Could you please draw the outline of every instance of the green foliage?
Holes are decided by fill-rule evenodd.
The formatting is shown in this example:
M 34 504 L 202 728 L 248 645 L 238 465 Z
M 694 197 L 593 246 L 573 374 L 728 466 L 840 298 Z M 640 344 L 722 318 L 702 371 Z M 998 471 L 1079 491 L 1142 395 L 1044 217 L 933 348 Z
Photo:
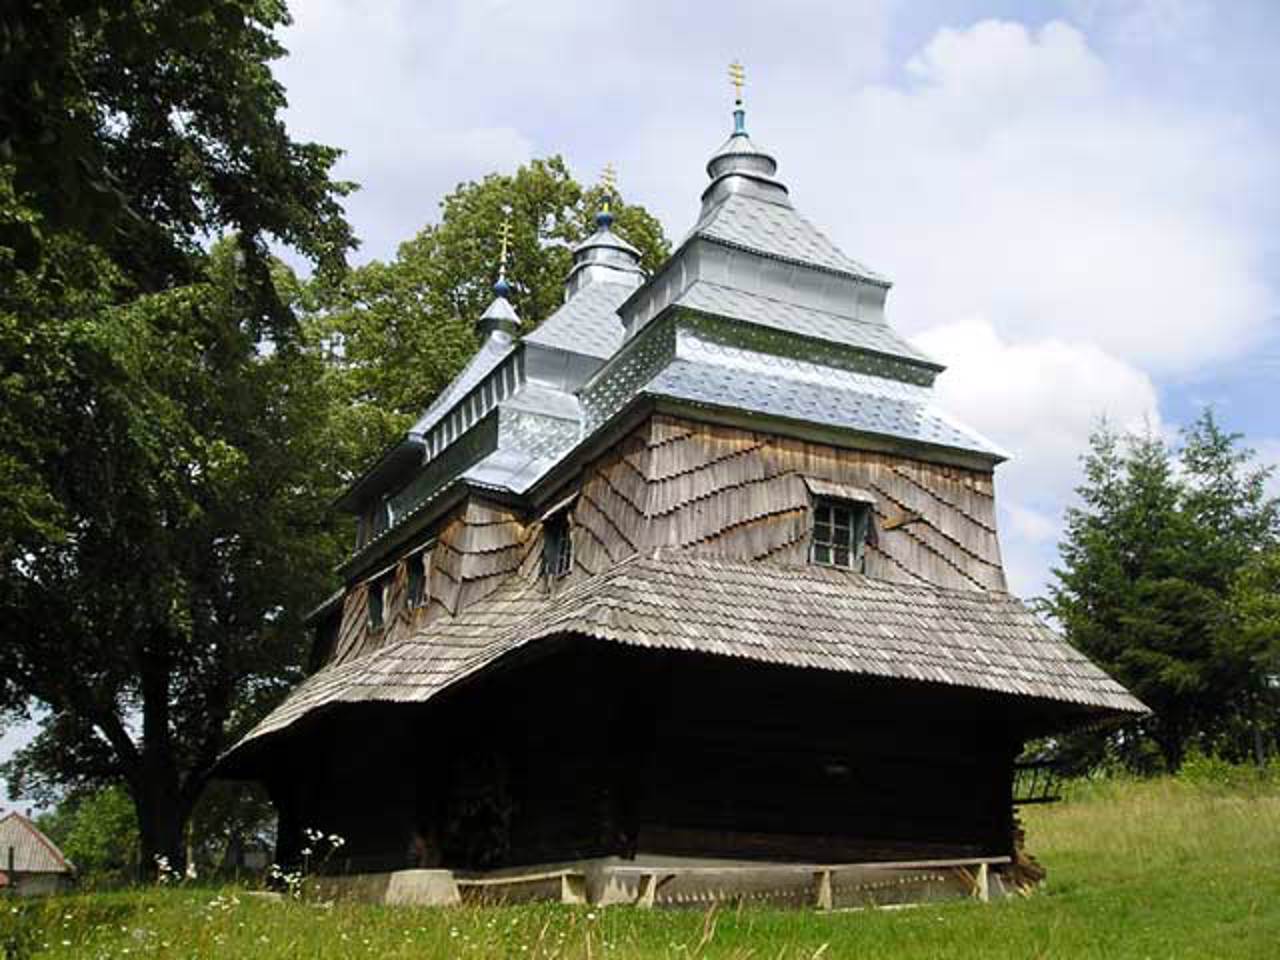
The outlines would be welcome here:
M 75 801 L 69 830 L 60 842 L 63 852 L 73 863 L 82 877 L 95 878 L 114 875 L 120 877 L 128 876 L 137 863 L 138 849 L 138 833 L 137 818 L 132 801 L 127 792 L 118 787 L 111 787 Z
M 1219 756 L 1207 755 L 1195 749 L 1185 759 L 1177 776 L 1181 780 L 1202 788 L 1215 788 L 1236 792 L 1243 792 L 1253 788 L 1273 792 L 1280 787 L 1280 757 L 1273 757 L 1266 764 L 1248 763 L 1233 763 Z
M 148 816 L 165 816 L 163 848 L 179 863 L 181 826 L 230 734 L 256 713 L 255 704 L 296 682 L 305 642 L 300 613 L 330 587 L 330 569 L 341 548 L 326 508 L 339 488 L 326 442 L 328 402 L 321 359 L 287 328 L 268 328 L 233 244 L 224 243 L 209 258 L 207 282 L 147 296 L 97 315 L 91 328 L 99 370 L 81 387 L 92 416 L 69 419 L 59 440 L 68 445 L 46 463 L 57 502 L 75 522 L 75 536 L 42 543 L 32 539 L 21 557 L 11 558 L 10 621 L 21 627 L 0 657 L 18 693 L 37 697 L 52 711 L 41 737 L 7 767 L 17 790 L 34 776 L 80 789 L 105 780 L 123 780 L 138 803 L 148 842 Z M 126 728 L 126 718 L 141 713 L 141 742 Z
M 0 649 L 0 715 L 24 715 L 37 703 L 44 721 L 40 736 L 6 766 L 11 788 L 46 799 L 123 782 L 137 807 L 145 863 L 160 850 L 180 864 L 182 827 L 228 739 L 296 679 L 303 637 L 298 613 L 326 589 L 339 542 L 325 509 L 340 485 L 327 433 L 332 405 L 322 357 L 301 334 L 293 307 L 301 285 L 267 254 L 269 239 L 294 248 L 335 279 L 353 242 L 339 203 L 350 187 L 329 178 L 337 150 L 291 140 L 279 118 L 286 101 L 269 63 L 283 53 L 274 33 L 288 18 L 275 0 L 185 0 L 167 4 L 51 1 L 0 7 L 0 565 L 0 606 L 7 637 Z M 209 252 L 209 237 L 228 237 Z
M 1072 643 L 1113 674 L 1154 710 L 1154 715 L 1111 734 L 1089 734 L 1064 741 L 1065 754 L 1078 765 L 1096 763 L 1110 755 L 1127 768 L 1140 771 L 1177 770 L 1190 745 L 1234 760 L 1259 751 L 1258 743 L 1276 738 L 1275 720 L 1259 708 L 1266 681 L 1257 651 L 1243 642 L 1241 626 L 1232 613 L 1232 590 L 1239 574 L 1261 551 L 1274 550 L 1280 530 L 1280 504 L 1264 492 L 1268 471 L 1251 468 L 1252 452 L 1240 446 L 1240 436 L 1224 433 L 1208 411 L 1184 433 L 1181 449 L 1175 452 L 1151 435 L 1120 436 L 1104 425 L 1093 435 L 1078 506 L 1068 511 L 1061 561 L 1047 606 Z
M 275 32 L 290 21 L 284 4 L 275 0 L 182 0 L 170 3 L 112 3 L 89 0 L 44 0 L 0 6 L 0 164 L 9 165 L 11 190 L 39 212 L 39 217 L 0 216 L 0 245 L 12 250 L 20 267 L 31 268 L 50 236 L 70 232 L 101 248 L 146 290 L 158 290 L 195 278 L 204 237 L 236 232 L 256 281 L 265 280 L 265 235 L 298 249 L 324 269 L 338 270 L 352 241 L 338 199 L 351 188 L 328 178 L 339 151 L 290 139 L 278 117 L 286 103 L 284 91 L 271 74 L 270 63 L 284 54 Z
M 329 350 L 332 382 L 341 399 L 342 419 L 333 436 L 348 463 L 361 468 L 397 437 L 461 369 L 476 348 L 475 323 L 493 297 L 492 284 L 496 278 L 499 229 L 509 209 L 512 232 L 508 274 L 513 286 L 512 301 L 528 333 L 559 306 L 572 260 L 572 247 L 590 234 L 604 195 L 599 187 L 585 189 L 572 179 L 561 157 L 532 161 L 511 175 L 495 174 L 460 186 L 441 203 L 442 218 L 402 245 L 391 263 L 374 262 L 351 271 L 342 283 L 317 282 L 307 291 L 310 336 Z M 640 207 L 615 201 L 616 230 L 641 251 L 643 266 L 654 270 L 670 249 L 657 220 Z
M 569 907 L 547 904 L 447 909 L 264 901 L 238 889 L 160 888 L 87 896 L 70 896 L 0 907 L 0 945 L 9 938 L 29 944 L 27 957 L 122 958 L 152 953 L 193 958 L 252 956 L 262 959 L 355 956 L 395 958 L 450 956 L 559 958 L 612 957 L 792 958 L 886 956 L 905 959 L 942 957 L 1171 958 L 1225 957 L 1270 960 L 1280 939 L 1280 796 L 1273 792 L 1206 789 L 1169 778 L 1150 781 L 1111 781 L 1087 798 L 1025 811 L 1031 849 L 1050 872 L 1040 893 L 1003 902 L 932 904 L 909 910 L 879 910 L 832 913 L 730 906 L 712 911 Z

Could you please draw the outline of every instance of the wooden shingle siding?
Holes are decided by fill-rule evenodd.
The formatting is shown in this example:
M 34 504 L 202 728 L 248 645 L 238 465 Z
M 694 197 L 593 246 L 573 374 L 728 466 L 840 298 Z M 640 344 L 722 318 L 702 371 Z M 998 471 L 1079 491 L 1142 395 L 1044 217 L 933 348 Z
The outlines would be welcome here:
M 584 472 L 581 505 L 575 511 L 575 522 L 585 528 L 581 573 L 597 573 L 630 553 L 675 548 L 707 555 L 804 563 L 807 559 L 810 496 L 802 479 L 807 477 L 868 490 L 876 496 L 877 539 L 868 553 L 867 573 L 884 579 L 952 588 L 1003 591 L 1006 587 L 997 540 L 991 474 L 907 459 L 899 456 L 822 445 L 739 428 L 686 421 L 659 414 Z M 891 530 L 885 525 L 910 518 Z
M 584 469 L 579 480 L 557 495 L 578 494 L 568 509 L 574 561 L 565 586 L 601 573 L 630 556 L 662 549 L 715 557 L 793 563 L 807 563 L 812 519 L 806 478 L 869 491 L 874 497 L 876 535 L 866 551 L 866 574 L 883 580 L 953 589 L 1003 591 L 1007 589 L 997 540 L 992 474 L 882 453 L 835 447 L 749 430 L 656 414 Z M 541 576 L 543 524 L 510 506 L 474 496 L 440 521 L 426 585 L 431 599 L 424 609 L 406 610 L 407 571 L 402 557 L 384 614 L 386 627 L 371 634 L 367 626 L 367 585 L 356 584 L 346 597 L 341 625 L 330 662 L 340 663 L 405 638 L 441 617 L 451 618 L 488 596 L 513 574 L 531 582 Z
M 368 611 L 367 606 L 368 585 L 364 583 L 359 583 L 349 590 L 343 602 L 343 611 L 340 629 L 330 662 L 339 663 L 357 655 L 366 636 Z
M 367 621 L 369 581 L 359 582 L 350 589 L 345 600 L 342 627 L 329 664 L 339 664 L 407 638 L 439 617 L 453 617 L 470 605 L 485 598 L 514 573 L 527 566 L 532 549 L 530 528 L 512 508 L 473 497 L 444 518 L 430 555 L 430 566 L 424 575 L 429 601 L 423 608 L 408 609 L 408 563 L 421 563 L 423 555 L 415 548 L 397 561 L 391 574 L 393 581 L 384 605 L 384 628 L 370 631 Z

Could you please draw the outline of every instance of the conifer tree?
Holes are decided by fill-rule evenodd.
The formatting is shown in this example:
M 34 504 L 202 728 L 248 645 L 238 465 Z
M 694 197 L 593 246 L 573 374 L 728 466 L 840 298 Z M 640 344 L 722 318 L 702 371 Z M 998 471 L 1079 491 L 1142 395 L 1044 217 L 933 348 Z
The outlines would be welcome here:
M 1129 687 L 1154 713 L 1114 735 L 1076 738 L 1071 746 L 1095 761 L 1105 747 L 1134 770 L 1178 769 L 1191 746 L 1235 757 L 1241 753 L 1243 718 L 1260 681 L 1256 658 L 1240 654 L 1230 610 L 1231 584 L 1250 559 L 1277 540 L 1277 502 L 1264 494 L 1267 471 L 1251 468 L 1253 453 L 1240 445 L 1240 436 L 1224 433 L 1208 411 L 1183 433 L 1182 449 L 1175 451 L 1151 433 L 1121 435 L 1105 424 L 1095 432 L 1084 460 L 1085 481 L 1078 490 L 1080 504 L 1067 511 L 1060 567 L 1055 570 L 1048 608 L 1071 642 Z

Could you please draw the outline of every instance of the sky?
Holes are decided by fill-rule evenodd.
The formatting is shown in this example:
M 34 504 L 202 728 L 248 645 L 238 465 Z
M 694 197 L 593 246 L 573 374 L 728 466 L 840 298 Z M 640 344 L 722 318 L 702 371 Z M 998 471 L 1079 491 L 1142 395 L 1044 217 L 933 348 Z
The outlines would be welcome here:
M 648 207 L 677 242 L 693 224 L 709 156 L 730 132 L 732 101 L 726 66 L 736 58 L 746 66 L 747 128 L 777 159 L 796 206 L 850 256 L 893 280 L 887 316 L 893 326 L 949 368 L 937 382 L 940 403 L 1013 454 L 996 472 L 1001 540 L 1012 591 L 1026 597 L 1044 593 L 1090 430 L 1099 418 L 1171 437 L 1209 404 L 1228 428 L 1244 433 L 1263 463 L 1280 462 L 1280 98 L 1275 96 L 1273 51 L 1280 38 L 1280 5 L 1271 0 L 1063 0 L 1059 2 L 704 2 L 588 0 L 293 1 L 294 24 L 280 35 L 290 54 L 275 70 L 288 91 L 291 134 L 344 149 L 336 174 L 361 185 L 346 207 L 362 244 L 355 261 L 391 258 L 400 244 L 438 216 L 438 203 L 455 185 L 543 156 L 562 154 L 579 180 L 590 181 L 611 161 L 626 199 Z M 26 728 L 0 736 L 0 760 L 30 735 Z

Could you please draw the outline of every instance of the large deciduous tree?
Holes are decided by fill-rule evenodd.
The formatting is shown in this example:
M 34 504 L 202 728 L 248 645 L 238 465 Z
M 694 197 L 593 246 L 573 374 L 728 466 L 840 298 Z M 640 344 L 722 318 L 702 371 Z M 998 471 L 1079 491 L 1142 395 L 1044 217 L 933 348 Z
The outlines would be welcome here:
M 321 276 L 337 276 L 353 240 L 339 207 L 346 186 L 329 177 L 337 151 L 291 140 L 279 118 L 285 96 L 269 65 L 282 51 L 272 32 L 288 18 L 283 5 L 269 0 L 178 0 L 172 4 L 49 0 L 0 7 L 0 565 L 0 617 L 0 712 L 9 717 L 41 709 L 43 732 L 6 770 L 19 789 L 36 781 L 61 788 L 122 781 L 136 806 L 144 856 L 182 861 L 182 825 L 240 713 L 288 682 L 301 638 L 298 611 L 321 590 L 336 546 L 322 508 L 333 492 L 325 423 L 330 405 L 317 354 L 306 345 L 291 308 L 298 287 L 266 252 L 273 239 L 313 260 Z M 204 245 L 220 233 L 230 238 L 210 256 Z
M 1113 674 L 1154 710 L 1152 715 L 1110 735 L 1087 735 L 1072 744 L 1093 758 L 1110 749 L 1130 768 L 1176 770 L 1191 747 L 1236 758 L 1260 751 L 1261 740 L 1275 735 L 1274 717 L 1266 735 L 1258 725 L 1265 721 L 1257 707 L 1265 687 L 1263 645 L 1244 641 L 1241 616 L 1233 616 L 1233 589 L 1242 590 L 1240 575 L 1276 544 L 1280 529 L 1280 504 L 1265 492 L 1269 470 L 1252 467 L 1253 453 L 1240 445 L 1240 436 L 1224 432 L 1208 410 L 1183 435 L 1181 448 L 1173 451 L 1161 439 L 1147 434 L 1122 436 L 1104 425 L 1092 437 L 1078 506 L 1067 511 L 1065 536 L 1047 607 L 1075 645 Z M 1243 594 L 1235 603 L 1239 610 L 1249 605 Z

